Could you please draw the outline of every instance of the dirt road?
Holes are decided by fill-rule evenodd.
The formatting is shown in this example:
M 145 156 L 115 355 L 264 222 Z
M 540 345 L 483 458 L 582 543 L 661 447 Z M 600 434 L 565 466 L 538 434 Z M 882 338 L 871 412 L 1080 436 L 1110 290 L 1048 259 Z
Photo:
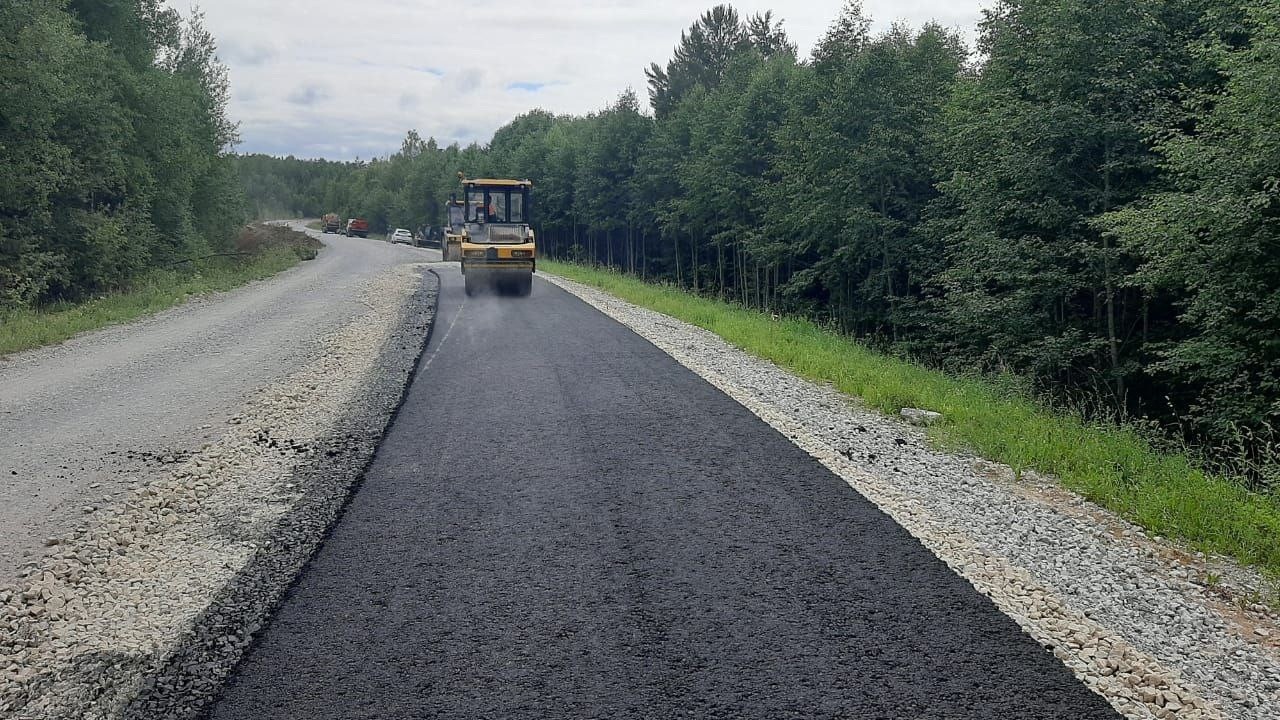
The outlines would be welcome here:
M 0 361 L 0 559 L 0 587 L 12 581 L 22 564 L 39 555 L 46 540 L 61 537 L 110 504 L 111 498 L 222 434 L 228 420 L 249 394 L 302 365 L 316 350 L 318 338 L 343 324 L 363 309 L 357 296 L 360 286 L 392 266 L 438 258 L 438 252 L 389 244 L 378 240 L 322 235 L 328 247 L 315 259 L 267 280 L 189 303 L 138 322 L 89 333 L 58 346 L 22 353 Z

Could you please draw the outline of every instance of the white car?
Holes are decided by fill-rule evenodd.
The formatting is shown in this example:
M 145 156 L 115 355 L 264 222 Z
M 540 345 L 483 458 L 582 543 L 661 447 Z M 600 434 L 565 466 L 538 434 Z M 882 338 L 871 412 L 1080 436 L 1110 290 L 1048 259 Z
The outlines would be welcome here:
M 413 244 L 413 236 L 407 229 L 397 228 L 391 235 L 389 239 L 391 243 L 396 243 Z

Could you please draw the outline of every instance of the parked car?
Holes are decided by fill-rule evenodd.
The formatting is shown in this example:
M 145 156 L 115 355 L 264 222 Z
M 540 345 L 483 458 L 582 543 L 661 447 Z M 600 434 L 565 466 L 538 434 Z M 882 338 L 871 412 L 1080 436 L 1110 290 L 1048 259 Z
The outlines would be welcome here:
M 402 243 L 412 245 L 415 243 L 412 234 L 406 229 L 398 228 L 389 236 L 389 241 L 393 243 Z

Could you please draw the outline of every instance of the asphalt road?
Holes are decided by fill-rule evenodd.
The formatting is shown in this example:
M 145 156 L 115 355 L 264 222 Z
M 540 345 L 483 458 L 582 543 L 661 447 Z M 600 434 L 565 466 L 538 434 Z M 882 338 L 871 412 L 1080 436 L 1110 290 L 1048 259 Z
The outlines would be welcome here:
M 357 298 L 362 283 L 395 265 L 439 259 L 438 251 L 390 245 L 383 241 L 317 234 L 328 246 L 317 258 L 267 280 L 177 307 L 140 321 L 88 333 L 57 346 L 17 354 L 0 360 L 0 588 L 10 583 L 25 557 L 40 552 L 45 537 L 62 536 L 88 517 L 86 507 L 105 507 L 130 481 L 158 471 L 165 456 L 181 456 L 225 432 L 225 421 L 241 407 L 249 393 L 293 371 L 315 352 L 318 339 L 366 309 Z
M 1115 713 L 987 601 L 866 500 L 779 434 L 644 340 L 559 289 L 539 281 L 531 298 L 464 297 L 456 271 L 443 270 L 440 309 L 431 344 L 395 423 L 342 519 L 224 691 L 214 718 L 811 718 L 1115 718 Z

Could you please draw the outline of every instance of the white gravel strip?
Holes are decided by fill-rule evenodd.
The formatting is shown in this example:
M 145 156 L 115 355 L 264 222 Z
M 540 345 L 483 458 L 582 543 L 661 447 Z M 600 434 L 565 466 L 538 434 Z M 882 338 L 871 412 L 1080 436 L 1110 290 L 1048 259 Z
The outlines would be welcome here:
M 1144 534 L 1136 527 L 1036 476 L 1015 480 L 1009 468 L 932 448 L 923 431 L 865 408 L 831 388 L 817 385 L 735 348 L 712 333 L 573 281 L 542 275 L 633 330 L 710 382 L 796 443 L 883 510 L 1058 657 L 1078 677 L 1128 718 L 1277 720 L 1280 716 L 1280 658 L 1277 625 L 1266 607 L 1242 600 L 1238 607 L 1220 597 L 1221 588 L 1194 583 L 1207 572 L 1204 562 Z M 1260 581 L 1255 574 L 1217 559 L 1213 568 L 1243 586 Z
M 188 457 L 170 457 L 171 473 L 136 487 L 113 508 L 84 508 L 93 519 L 85 533 L 46 541 L 52 550 L 17 588 L 0 590 L 0 716 L 23 718 L 182 717 L 201 711 L 330 523 L 373 452 L 421 350 L 434 306 L 437 279 L 420 265 L 395 268 L 370 282 L 360 297 L 369 310 L 323 340 L 320 354 L 276 385 L 261 390 L 229 424 L 225 434 Z

